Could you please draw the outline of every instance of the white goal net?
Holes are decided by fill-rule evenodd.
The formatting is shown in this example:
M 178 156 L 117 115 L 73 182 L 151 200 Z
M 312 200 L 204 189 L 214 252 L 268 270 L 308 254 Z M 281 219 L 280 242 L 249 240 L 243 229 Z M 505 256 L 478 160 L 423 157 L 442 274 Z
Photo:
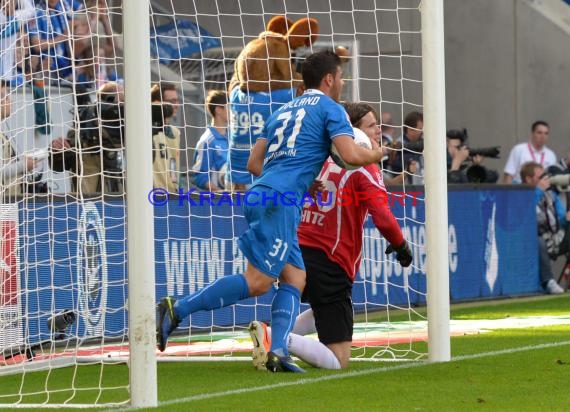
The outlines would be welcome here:
M 148 197 L 154 208 L 154 228 L 156 297 L 187 295 L 223 276 L 245 272 L 245 261 L 235 242 L 246 226 L 236 190 L 230 203 L 222 192 L 207 198 L 200 194 L 201 176 L 208 182 L 218 171 L 214 162 L 200 170 L 198 141 L 211 121 L 205 101 L 211 90 L 226 90 L 232 77 L 236 58 L 247 43 L 259 35 L 273 16 L 284 15 L 293 21 L 310 16 L 319 22 L 318 39 L 310 46 L 300 47 L 291 58 L 299 62 L 314 50 L 344 46 L 350 53 L 344 68 L 345 85 L 342 100 L 368 103 L 382 116 L 392 115 L 387 128 L 396 142 L 404 132 L 404 121 L 410 112 L 422 112 L 422 57 L 420 0 L 305 0 L 151 1 L 149 69 L 154 86 L 153 142 L 125 142 L 123 82 L 123 9 L 121 0 L 3 0 L 0 16 L 1 120 L 2 143 L 0 225 L 1 236 L 0 303 L 0 405 L 60 405 L 127 404 L 130 400 L 128 367 L 129 352 L 126 194 L 130 186 L 126 174 L 126 144 L 145 145 L 153 154 L 154 191 Z M 420 360 L 427 356 L 425 213 L 421 160 L 416 168 L 408 168 L 401 148 L 380 166 L 395 185 L 388 187 L 392 209 L 415 256 L 410 268 L 403 270 L 393 257 L 384 254 L 387 244 L 369 218 L 366 224 L 362 264 L 353 289 L 355 320 L 353 358 L 365 360 Z M 251 320 L 269 321 L 272 293 L 212 312 L 199 312 L 183 322 L 158 360 L 229 359 L 248 360 L 252 345 L 246 328 Z M 414 146 L 409 152 L 417 156 L 421 150 Z

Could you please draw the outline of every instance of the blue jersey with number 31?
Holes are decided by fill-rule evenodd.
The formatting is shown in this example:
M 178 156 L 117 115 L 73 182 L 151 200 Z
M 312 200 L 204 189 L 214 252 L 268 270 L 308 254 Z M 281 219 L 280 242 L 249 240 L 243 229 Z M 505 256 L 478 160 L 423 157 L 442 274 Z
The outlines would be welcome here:
M 267 147 L 262 174 L 255 182 L 254 186 L 263 185 L 273 188 L 283 194 L 295 195 L 297 199 L 301 199 L 320 171 L 329 154 L 331 142 L 336 136 L 343 135 L 353 136 L 353 129 L 350 123 L 348 115 L 342 106 L 320 91 L 309 89 L 301 96 L 286 104 L 270 116 L 266 122 L 263 137 L 267 137 Z

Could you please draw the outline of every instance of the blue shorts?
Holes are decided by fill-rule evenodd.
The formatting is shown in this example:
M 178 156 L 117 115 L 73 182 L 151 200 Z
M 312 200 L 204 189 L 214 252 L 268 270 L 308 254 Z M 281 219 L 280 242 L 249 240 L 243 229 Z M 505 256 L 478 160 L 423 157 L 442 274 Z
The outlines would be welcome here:
M 238 246 L 245 256 L 254 267 L 264 273 L 274 278 L 278 278 L 285 265 L 288 263 L 305 271 L 297 235 L 297 230 L 301 216 L 301 209 L 296 205 L 288 205 L 281 201 L 274 202 L 270 200 L 266 202 L 251 202 L 244 204 L 244 214 L 249 226 L 246 232 L 242 234 L 238 240 Z M 280 193 L 266 186 L 256 185 L 250 190 L 260 193 L 265 192 L 265 199 L 281 199 Z M 256 199 L 262 199 L 259 195 Z

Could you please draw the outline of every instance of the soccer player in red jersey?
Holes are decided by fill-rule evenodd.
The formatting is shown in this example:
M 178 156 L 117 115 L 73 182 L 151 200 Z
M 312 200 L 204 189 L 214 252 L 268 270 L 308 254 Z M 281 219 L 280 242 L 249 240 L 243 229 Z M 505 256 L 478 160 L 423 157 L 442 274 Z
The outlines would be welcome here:
M 382 180 L 382 173 L 376 163 L 354 170 L 343 170 L 329 158 L 325 163 L 318 178 L 322 183 L 323 190 L 317 200 L 303 209 L 301 225 L 298 230 L 298 238 L 307 272 L 307 283 L 303 294 L 312 309 L 319 342 L 297 334 L 299 328 L 306 329 L 311 320 L 309 311 L 301 314 L 293 331 L 289 336 L 288 346 L 291 353 L 314 366 L 332 369 L 347 368 L 349 361 L 353 330 L 352 285 L 360 265 L 362 253 L 363 225 L 369 213 L 375 225 L 390 244 L 386 251 L 387 255 L 396 252 L 396 258 L 402 266 L 407 267 L 412 263 L 412 254 L 399 226 L 389 207 L 388 195 Z M 377 148 L 380 135 L 376 113 L 371 106 L 361 103 L 344 104 L 352 124 L 366 133 L 373 148 Z M 260 369 L 261 361 L 268 332 L 266 326 L 256 321 L 249 326 L 254 344 L 254 365 Z

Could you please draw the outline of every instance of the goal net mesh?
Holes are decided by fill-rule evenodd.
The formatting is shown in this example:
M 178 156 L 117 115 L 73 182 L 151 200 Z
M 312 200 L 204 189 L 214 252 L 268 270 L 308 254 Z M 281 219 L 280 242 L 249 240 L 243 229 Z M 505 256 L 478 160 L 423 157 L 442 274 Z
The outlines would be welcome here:
M 122 86 L 123 82 L 122 9 L 120 0 L 3 1 L 0 15 L 1 120 L 2 151 L 0 309 L 0 404 L 72 405 L 128 403 L 128 324 L 125 151 Z M 211 120 L 204 104 L 208 91 L 226 89 L 233 74 L 235 60 L 246 44 L 258 36 L 272 17 L 283 14 L 293 21 L 310 16 L 319 22 L 318 40 L 311 46 L 298 49 L 293 57 L 299 61 L 315 50 L 344 46 L 351 56 L 344 65 L 345 86 L 341 99 L 369 103 L 380 113 L 390 113 L 393 140 L 397 141 L 404 131 L 404 120 L 410 112 L 422 112 L 420 0 L 298 0 L 283 2 L 261 0 L 164 2 L 152 1 L 150 20 L 151 71 L 153 83 L 175 85 L 175 98 L 167 99 L 175 112 L 153 111 L 153 142 L 128 142 L 146 145 L 153 153 L 155 180 L 176 187 L 164 196 L 148 195 L 154 206 L 156 297 L 185 295 L 200 289 L 224 275 L 244 273 L 246 262 L 235 242 L 246 227 L 241 205 L 204 201 L 194 184 L 197 142 Z M 426 355 L 427 328 L 423 309 L 426 302 L 424 211 L 421 162 L 410 169 L 400 149 L 381 164 L 387 181 L 392 209 L 413 251 L 415 261 L 404 271 L 392 256 L 384 255 L 387 244 L 369 218 L 364 231 L 363 261 L 353 289 L 355 320 L 353 360 L 418 360 Z M 196 313 L 182 323 L 159 360 L 248 359 L 252 344 L 246 329 L 251 320 L 269 321 L 272 292 L 225 309 Z

